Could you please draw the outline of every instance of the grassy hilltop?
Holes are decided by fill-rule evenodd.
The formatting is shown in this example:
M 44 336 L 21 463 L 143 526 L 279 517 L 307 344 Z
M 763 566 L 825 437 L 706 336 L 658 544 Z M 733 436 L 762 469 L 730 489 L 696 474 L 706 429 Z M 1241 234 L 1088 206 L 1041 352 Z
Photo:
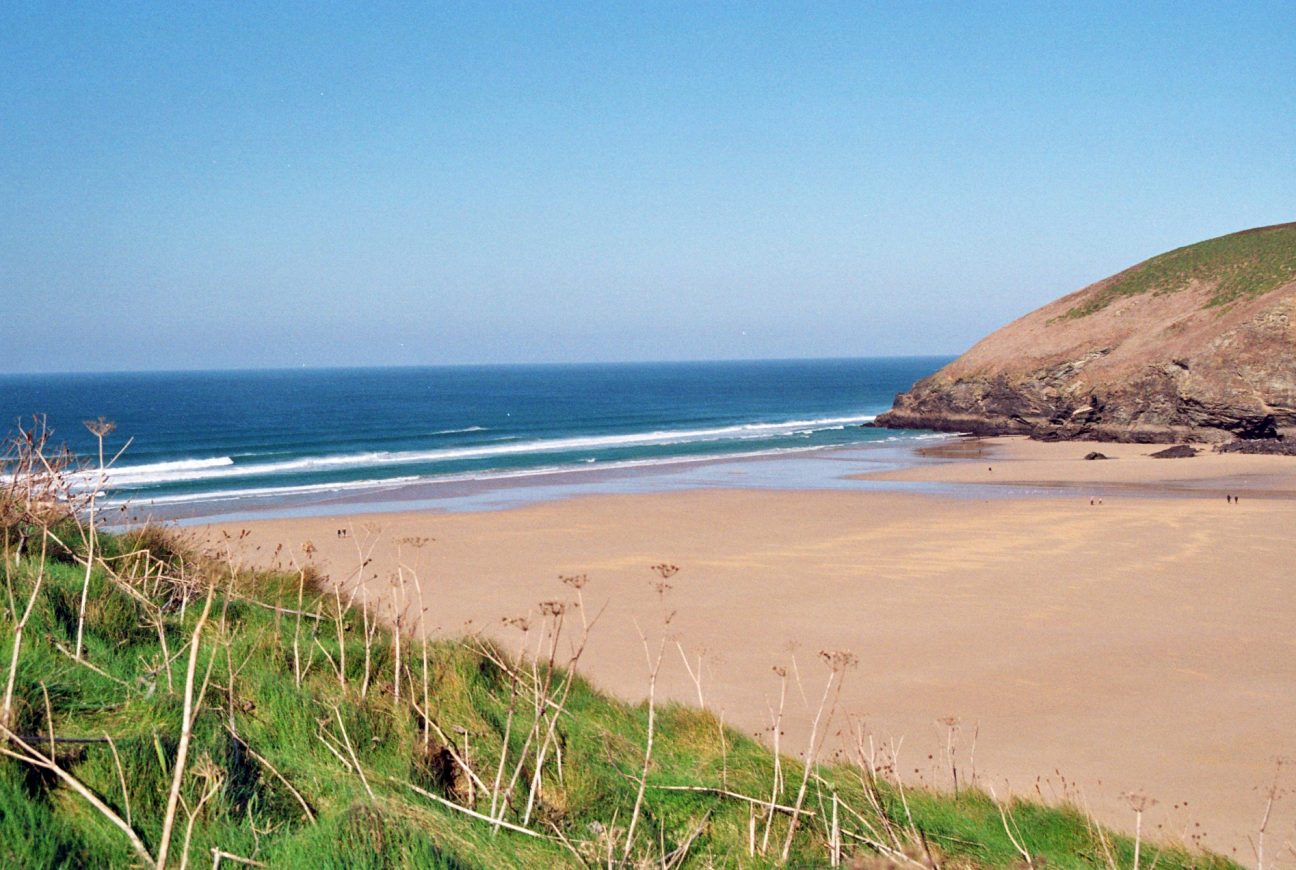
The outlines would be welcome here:
M 1085 317 L 1105 308 L 1117 299 L 1149 293 L 1157 294 L 1174 293 L 1195 287 L 1210 287 L 1204 307 L 1224 306 L 1239 300 L 1258 297 L 1296 280 L 1296 222 L 1243 231 L 1193 244 L 1156 256 L 1125 271 L 1065 313 L 1068 318 Z
M 887 753 L 822 759 L 776 754 L 703 711 L 678 705 L 626 704 L 592 690 L 577 674 L 585 629 L 579 578 L 569 578 L 570 599 L 545 603 L 525 633 L 531 654 L 515 655 L 479 639 L 421 641 L 392 634 L 368 604 L 304 571 L 247 572 L 233 558 L 193 552 L 170 533 L 149 528 L 118 535 L 97 533 L 66 510 L 77 497 L 58 468 L 46 476 L 31 456 L 40 439 L 22 443 L 0 496 L 5 594 L 0 613 L 0 654 L 5 684 L 0 726 L 0 867 L 260 866 L 326 868 L 604 866 L 666 867 L 853 866 L 1230 866 L 1222 858 L 1141 843 L 1103 831 L 1075 808 L 995 799 L 973 787 L 949 793 L 901 788 Z M 833 687 L 851 662 L 837 653 L 815 677 L 824 695 L 819 733 L 828 728 Z

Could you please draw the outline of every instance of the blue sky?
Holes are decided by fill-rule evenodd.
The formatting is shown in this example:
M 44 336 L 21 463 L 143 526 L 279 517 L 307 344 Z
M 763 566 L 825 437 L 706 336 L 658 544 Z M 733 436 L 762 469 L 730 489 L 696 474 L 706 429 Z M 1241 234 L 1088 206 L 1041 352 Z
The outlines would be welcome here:
M 325 4 L 229 4 L 219 11 L 168 4 L 6 4 L 0 12 L 0 370 L 13 371 L 843 356 L 959 352 L 990 330 L 1043 303 L 1159 251 L 1238 229 L 1296 218 L 1296 3 Z

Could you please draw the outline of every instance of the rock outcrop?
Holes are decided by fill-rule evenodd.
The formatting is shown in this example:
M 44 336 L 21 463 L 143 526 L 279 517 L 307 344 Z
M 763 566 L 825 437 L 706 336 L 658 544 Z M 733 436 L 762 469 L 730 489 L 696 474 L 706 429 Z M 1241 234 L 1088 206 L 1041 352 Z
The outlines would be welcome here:
M 897 397 L 893 409 L 877 418 L 877 426 L 988 434 L 1025 434 L 1046 440 L 1079 439 L 1153 443 L 1186 441 L 1243 442 L 1240 448 L 1268 452 L 1296 452 L 1296 222 L 1241 232 L 1171 251 L 1046 305 L 988 336 L 955 361 Z
M 1171 459 L 1188 458 L 1196 456 L 1199 451 L 1195 448 L 1186 444 L 1177 444 L 1150 454 L 1151 458 Z

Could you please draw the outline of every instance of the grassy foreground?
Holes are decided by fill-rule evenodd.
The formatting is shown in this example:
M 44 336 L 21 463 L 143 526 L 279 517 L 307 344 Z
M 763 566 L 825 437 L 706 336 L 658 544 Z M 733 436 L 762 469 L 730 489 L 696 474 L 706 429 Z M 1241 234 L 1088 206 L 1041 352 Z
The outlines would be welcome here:
M 1225 867 L 1225 859 L 1135 841 L 1103 831 L 1074 808 L 996 799 L 976 789 L 947 793 L 901 788 L 883 751 L 809 765 L 724 727 L 708 712 L 677 705 L 629 705 L 596 692 L 576 674 L 586 629 L 579 578 L 569 578 L 570 599 L 546 602 L 523 630 L 527 651 L 507 653 L 481 639 L 422 641 L 394 636 L 363 601 L 305 571 L 243 571 L 233 559 L 187 551 L 172 533 L 149 529 L 118 535 L 98 534 L 69 516 L 34 510 L 0 503 L 4 539 L 0 650 L 5 686 L 0 730 L 0 867 L 258 866 L 315 868 L 609 866 L 620 867 L 900 866 Z M 824 698 L 849 662 L 839 654 L 826 657 Z

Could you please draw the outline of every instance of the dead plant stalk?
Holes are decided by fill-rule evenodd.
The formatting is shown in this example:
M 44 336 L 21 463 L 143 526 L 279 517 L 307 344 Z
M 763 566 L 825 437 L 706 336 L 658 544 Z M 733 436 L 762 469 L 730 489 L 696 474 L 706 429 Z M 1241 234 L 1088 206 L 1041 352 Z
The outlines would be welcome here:
M 201 636 L 209 615 L 215 592 L 215 584 L 209 586 L 203 609 L 191 635 L 190 650 L 185 683 L 182 728 L 159 844 L 159 851 L 157 863 L 160 868 L 165 868 L 182 783 L 185 771 L 195 715 L 194 684 L 201 643 Z
M 641 810 L 646 787 L 647 777 L 651 762 L 654 740 L 655 712 L 655 691 L 657 679 L 663 657 L 666 639 L 662 637 L 655 660 L 651 655 L 647 638 L 641 629 L 639 631 L 649 669 L 649 686 L 647 732 L 643 766 L 639 780 L 639 785 L 628 828 L 622 856 L 624 860 L 628 859 L 632 847 L 635 830 Z

